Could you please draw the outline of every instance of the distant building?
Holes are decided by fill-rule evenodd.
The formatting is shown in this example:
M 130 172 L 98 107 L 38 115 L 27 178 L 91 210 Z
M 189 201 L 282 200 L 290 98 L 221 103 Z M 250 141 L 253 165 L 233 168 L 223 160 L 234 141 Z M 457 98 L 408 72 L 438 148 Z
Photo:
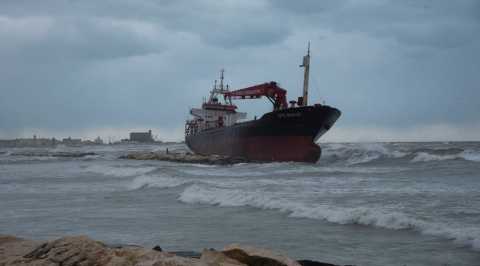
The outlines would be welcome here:
M 94 141 L 95 144 L 99 145 L 103 145 L 104 143 L 104 141 L 99 137 L 97 137 Z
M 74 146 L 78 146 L 82 145 L 82 140 L 80 138 L 76 139 L 72 139 L 71 137 L 67 138 L 63 138 L 62 140 L 62 143 L 65 145 Z
M 130 141 L 146 143 L 150 142 L 154 142 L 154 140 L 152 136 L 152 131 L 150 130 L 147 132 L 131 132 L 130 135 Z
M 33 138 L 20 138 L 8 140 L 0 140 L 0 147 L 43 147 L 54 146 L 56 145 L 58 141 L 54 138 L 50 139 L 44 138 L 39 138 L 35 135 L 34 134 Z

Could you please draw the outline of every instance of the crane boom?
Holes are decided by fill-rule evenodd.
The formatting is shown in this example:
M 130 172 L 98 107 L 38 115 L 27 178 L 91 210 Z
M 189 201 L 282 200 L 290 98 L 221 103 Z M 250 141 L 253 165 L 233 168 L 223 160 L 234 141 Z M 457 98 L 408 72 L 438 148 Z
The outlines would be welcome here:
M 279 87 L 276 82 L 272 81 L 266 83 L 260 84 L 237 90 L 233 91 L 225 92 L 223 97 L 230 99 L 254 99 L 259 98 L 263 96 L 267 97 L 273 104 L 275 110 L 283 109 L 288 107 L 286 96 L 287 91 Z

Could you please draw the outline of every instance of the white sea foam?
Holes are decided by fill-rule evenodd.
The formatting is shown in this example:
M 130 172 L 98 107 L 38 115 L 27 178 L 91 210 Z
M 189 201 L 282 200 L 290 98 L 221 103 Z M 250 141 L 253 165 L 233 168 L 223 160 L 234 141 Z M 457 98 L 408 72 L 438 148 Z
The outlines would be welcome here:
M 324 149 L 324 157 L 332 156 L 346 162 L 349 165 L 361 164 L 384 158 L 400 158 L 409 154 L 402 151 L 396 150 L 389 148 L 384 144 L 380 143 L 358 143 L 356 144 L 328 144 Z
M 97 173 L 109 176 L 121 177 L 125 177 L 134 176 L 145 174 L 153 171 L 156 170 L 156 167 L 137 167 L 117 166 L 97 165 L 93 165 L 86 168 L 85 167 L 85 171 L 93 173 Z
M 428 222 L 421 219 L 415 218 L 400 212 L 383 210 L 376 208 L 361 207 L 351 208 L 332 208 L 324 206 L 318 206 L 311 208 L 305 208 L 303 206 L 291 212 L 291 217 L 301 217 L 325 220 L 329 222 L 341 224 L 357 224 L 397 230 L 409 229 L 423 234 L 436 236 L 452 240 L 460 245 L 470 247 L 475 250 L 480 250 L 480 231 L 478 228 L 452 227 L 453 225 L 432 222 Z
M 249 180 L 234 178 L 200 178 L 192 177 L 194 178 L 180 177 L 173 177 L 161 174 L 155 173 L 156 174 L 142 175 L 135 178 L 129 183 L 128 188 L 133 190 L 145 187 L 166 188 L 170 188 L 180 186 L 186 184 L 195 184 L 204 186 L 208 187 L 219 186 L 230 189 L 237 188 L 247 189 L 253 187 L 273 185 L 278 183 L 273 180 L 269 179 L 259 179 Z
M 195 184 L 186 188 L 179 196 L 179 200 L 186 203 L 199 203 L 223 206 L 243 206 L 262 207 L 257 204 L 263 201 L 263 203 L 268 202 L 268 198 L 262 193 L 255 193 L 245 192 L 241 190 L 237 189 L 222 189 L 208 186 L 203 186 Z
M 127 186 L 129 190 L 134 190 L 146 187 L 165 188 L 170 188 L 179 186 L 188 183 L 188 180 L 160 175 L 155 175 L 151 176 L 147 175 L 143 175 L 133 179 Z
M 448 154 L 442 155 L 432 154 L 424 152 L 420 152 L 410 161 L 415 162 L 420 162 L 439 161 L 449 160 L 462 159 L 470 161 L 479 162 L 480 162 L 480 153 L 479 153 L 472 151 L 465 151 L 455 154 Z
M 356 224 L 396 230 L 413 230 L 423 234 L 436 236 L 452 240 L 459 244 L 480 250 L 480 229 L 476 228 L 454 227 L 450 225 L 432 222 L 428 222 L 418 218 L 412 217 L 404 213 L 396 211 L 374 207 L 356 207 L 352 208 L 342 207 L 334 207 L 323 205 L 314 205 L 296 201 L 288 200 L 284 197 L 262 191 L 244 191 L 237 189 L 228 189 L 194 184 L 187 187 L 180 195 L 178 199 L 182 202 L 187 203 L 194 203 L 207 204 L 221 206 L 247 206 L 264 209 L 271 209 L 288 213 L 292 217 L 296 217 L 317 219 L 339 224 Z
M 453 160 L 459 158 L 459 156 L 455 154 L 441 155 L 431 154 L 424 152 L 420 152 L 410 161 L 415 162 L 423 162 L 434 161 Z
M 195 164 L 191 163 L 193 164 L 188 164 L 188 165 L 200 168 L 215 168 L 219 166 L 215 165 L 201 164 Z
M 461 153 L 461 157 L 466 160 L 477 162 L 480 162 L 480 152 L 476 152 L 471 150 L 468 150 Z
M 422 162 L 439 161 L 460 159 L 477 162 L 480 162 L 480 152 L 475 150 L 468 150 L 464 151 L 460 148 L 456 148 L 446 149 L 451 153 L 440 153 L 446 150 L 444 147 L 440 148 L 431 147 L 426 150 L 416 151 L 403 148 L 399 150 L 396 146 L 382 143 L 357 143 L 353 144 L 325 144 L 322 157 L 325 162 L 330 158 L 336 161 L 344 162 L 348 165 L 354 165 L 368 163 L 376 160 L 387 159 L 396 159 L 408 156 L 412 156 L 411 162 Z
M 409 168 L 401 167 L 351 167 L 353 166 L 347 167 L 337 167 L 331 166 L 333 167 L 322 167 L 320 170 L 324 172 L 331 172 L 336 173 L 334 172 L 349 173 L 359 173 L 363 174 L 378 173 L 389 173 L 403 171 L 408 169 Z
M 266 172 L 254 171 L 249 170 L 249 171 L 244 170 L 240 171 L 235 171 L 235 169 L 231 168 L 219 168 L 215 169 L 207 168 L 205 169 L 199 168 L 195 169 L 178 169 L 182 172 L 189 175 L 199 176 L 220 177 L 237 177 L 260 176 L 269 176 L 273 173 Z

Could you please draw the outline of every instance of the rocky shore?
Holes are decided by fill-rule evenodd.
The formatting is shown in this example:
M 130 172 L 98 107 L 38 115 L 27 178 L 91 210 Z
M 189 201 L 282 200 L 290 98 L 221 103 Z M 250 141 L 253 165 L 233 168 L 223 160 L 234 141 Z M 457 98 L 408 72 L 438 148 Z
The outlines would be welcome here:
M 184 163 L 193 163 L 215 165 L 229 165 L 239 163 L 251 162 L 243 158 L 214 155 L 205 156 L 203 155 L 198 155 L 190 153 L 177 153 L 155 152 L 135 152 L 118 157 L 121 159 L 144 160 L 155 160 L 175 162 Z
M 221 251 L 206 249 L 200 253 L 188 252 L 165 252 L 158 245 L 152 249 L 136 246 L 109 246 L 103 243 L 84 236 L 69 236 L 50 241 L 27 240 L 11 236 L 0 236 L 0 266 L 16 265 L 33 266 L 84 266 L 105 265 L 110 266 L 117 265 L 128 266 L 132 265 L 145 266 L 336 266 L 331 264 L 307 260 L 301 260 L 297 261 L 280 254 L 268 250 L 236 245 L 227 246 Z

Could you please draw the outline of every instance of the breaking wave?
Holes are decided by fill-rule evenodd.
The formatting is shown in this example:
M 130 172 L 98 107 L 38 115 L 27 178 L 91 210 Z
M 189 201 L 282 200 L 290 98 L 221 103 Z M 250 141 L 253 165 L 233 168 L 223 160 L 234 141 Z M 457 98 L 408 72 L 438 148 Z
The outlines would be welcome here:
M 422 162 L 437 161 L 452 160 L 461 159 L 469 161 L 480 162 L 480 153 L 476 153 L 471 151 L 463 151 L 457 154 L 446 154 L 440 155 L 436 154 L 432 154 L 425 152 L 420 152 L 410 161 L 415 162 Z
M 265 209 L 277 210 L 286 213 L 291 217 L 316 219 L 338 224 L 355 224 L 397 230 L 412 230 L 422 234 L 431 235 L 451 240 L 460 245 L 472 248 L 476 250 L 480 250 L 480 228 L 469 228 L 461 227 L 455 228 L 449 225 L 427 221 L 412 217 L 404 213 L 375 207 L 357 207 L 353 208 L 341 207 L 334 207 L 316 204 L 309 204 L 287 200 L 283 197 L 272 193 L 248 191 L 244 191 L 237 189 L 229 189 L 214 187 L 208 187 L 196 184 L 188 186 L 179 196 L 178 200 L 185 203 L 194 204 L 206 204 L 224 207 L 237 207 L 244 206 Z
M 410 161 L 415 162 L 421 162 L 436 161 L 451 160 L 458 159 L 461 158 L 457 155 L 441 155 L 431 154 L 424 152 L 420 152 Z
M 412 147 L 411 149 L 406 145 L 401 146 L 394 143 L 331 143 L 322 145 L 323 151 L 322 158 L 320 162 L 329 164 L 334 163 L 343 163 L 347 165 L 352 165 L 363 164 L 380 161 L 385 162 L 402 160 L 415 163 L 435 161 L 454 160 L 463 160 L 476 162 L 480 162 L 480 151 L 476 150 L 465 150 L 461 148 L 448 148 L 438 147 L 420 148 Z
M 189 182 L 187 181 L 189 180 L 185 180 L 177 178 L 167 177 L 169 176 L 157 175 L 151 176 L 147 175 L 144 175 L 137 177 L 128 184 L 128 189 L 131 190 L 135 190 L 148 187 L 163 188 L 171 188 L 183 185 Z
M 476 162 L 480 162 L 480 152 L 470 151 L 472 150 L 466 150 L 468 151 L 464 151 L 462 154 L 463 159 Z
M 356 144 L 329 144 L 325 145 L 322 160 L 327 160 L 331 162 L 343 160 L 348 164 L 351 165 L 366 163 L 376 160 L 382 159 L 395 158 L 400 158 L 405 156 L 409 154 L 398 150 L 392 149 L 381 143 L 358 143 Z

